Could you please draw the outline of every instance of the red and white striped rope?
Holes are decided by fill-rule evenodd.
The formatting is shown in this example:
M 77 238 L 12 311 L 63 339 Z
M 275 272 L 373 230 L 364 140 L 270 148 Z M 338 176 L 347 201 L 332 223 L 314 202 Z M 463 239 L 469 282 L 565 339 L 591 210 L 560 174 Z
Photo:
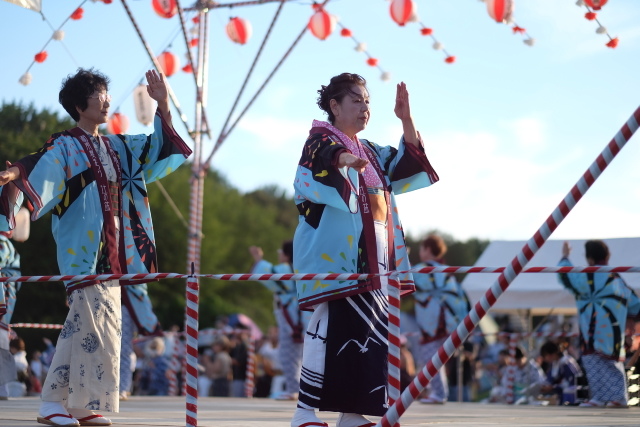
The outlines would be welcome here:
M 413 381 L 403 392 L 401 396 L 387 411 L 376 426 L 391 427 L 397 423 L 400 417 L 447 361 L 458 347 L 464 342 L 470 333 L 520 272 L 526 264 L 543 244 L 619 152 L 637 129 L 640 122 L 640 108 L 638 108 L 617 133 L 570 191 L 533 236 L 513 259 L 505 271 L 501 273 L 497 280 L 448 338 L 443 345 L 427 364 L 416 376 Z
M 400 366 L 401 362 L 400 347 L 400 285 L 397 278 L 392 276 L 388 282 L 388 298 L 389 302 L 388 317 L 388 383 L 389 381 L 388 394 L 390 405 L 400 397 L 401 390 L 400 377 Z
M 403 271 L 395 271 L 382 274 L 336 273 L 297 273 L 275 274 L 196 274 L 194 277 L 228 281 L 260 281 L 271 280 L 275 281 L 294 280 L 365 280 L 375 276 L 389 276 L 393 274 L 414 273 L 504 273 L 509 267 L 446 266 L 428 267 Z M 0 277 L 0 282 L 39 282 L 97 280 L 101 281 L 116 280 L 145 280 L 152 281 L 164 279 L 179 278 L 186 279 L 192 275 L 173 273 L 150 273 L 148 274 L 112 274 L 90 275 L 61 275 L 39 276 L 18 276 Z M 597 272 L 616 273 L 640 273 L 640 266 L 589 266 L 585 267 L 575 266 L 561 266 L 548 267 L 531 267 L 521 271 L 521 273 L 593 273 Z
M 50 324 L 30 323 L 14 323 L 9 325 L 9 327 L 14 328 L 30 328 L 51 329 L 62 329 L 64 325 L 56 324 Z

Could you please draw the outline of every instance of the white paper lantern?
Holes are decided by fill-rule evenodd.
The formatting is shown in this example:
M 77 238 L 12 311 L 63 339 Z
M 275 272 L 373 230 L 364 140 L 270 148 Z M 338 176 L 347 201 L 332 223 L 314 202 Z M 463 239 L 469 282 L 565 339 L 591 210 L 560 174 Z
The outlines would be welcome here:
M 146 85 L 142 84 L 136 87 L 133 92 L 133 97 L 137 120 L 144 125 L 148 126 L 153 123 L 156 107 L 155 101 L 148 95 Z
M 32 75 L 28 72 L 27 72 L 21 76 L 19 80 L 19 83 L 25 86 L 26 86 L 30 84 L 32 80 Z
M 444 48 L 443 44 L 440 42 L 436 42 L 431 46 L 436 50 L 440 50 Z
M 65 33 L 63 30 L 56 30 L 53 34 L 53 39 L 57 41 L 61 41 L 64 39 Z
M 361 42 L 356 45 L 355 50 L 358 52 L 362 52 L 366 51 L 366 43 Z

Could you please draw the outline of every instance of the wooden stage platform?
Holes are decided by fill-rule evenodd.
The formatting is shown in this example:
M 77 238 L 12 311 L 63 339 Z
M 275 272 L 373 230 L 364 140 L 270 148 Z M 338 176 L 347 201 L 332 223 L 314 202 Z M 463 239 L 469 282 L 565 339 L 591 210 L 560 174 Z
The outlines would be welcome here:
M 502 427 L 618 426 L 640 426 L 640 408 L 618 409 L 566 407 L 512 406 L 494 404 L 462 403 L 451 402 L 444 405 L 413 404 L 400 420 L 401 426 L 438 426 L 455 427 L 459 426 Z M 295 402 L 284 402 L 267 399 L 203 398 L 198 401 L 198 426 L 217 427 L 289 427 L 291 416 L 295 408 Z M 111 418 L 114 426 L 123 427 L 158 426 L 185 426 L 185 397 L 166 397 L 134 396 L 121 404 L 120 412 L 112 415 L 104 413 Z M 0 427 L 43 426 L 35 421 L 40 401 L 36 396 L 0 401 Z M 338 415 L 334 413 L 320 413 L 320 417 L 333 427 Z

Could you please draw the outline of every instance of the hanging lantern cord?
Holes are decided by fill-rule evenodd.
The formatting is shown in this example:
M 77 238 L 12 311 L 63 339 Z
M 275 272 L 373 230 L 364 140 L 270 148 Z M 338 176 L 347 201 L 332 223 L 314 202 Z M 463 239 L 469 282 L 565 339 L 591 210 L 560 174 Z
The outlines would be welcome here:
M 308 28 L 306 24 L 305 24 L 304 28 L 278 63 L 257 91 L 249 102 L 226 132 L 222 133 L 218 139 L 211 153 L 202 166 L 205 170 L 208 169 L 212 158 L 226 138 L 235 127 L 271 79 L 285 60 L 305 34 Z M 324 0 L 320 7 L 324 7 L 330 0 Z
M 606 29 L 606 27 L 604 27 L 598 19 L 596 14 L 596 16 L 594 19 L 600 28 L 604 28 Z M 607 30 L 605 33 L 607 37 L 608 37 L 610 41 L 613 41 L 613 39 Z M 586 9 L 591 13 L 594 13 L 592 9 L 587 5 L 585 4 Z
M 217 141 L 223 140 L 223 134 L 226 138 L 228 124 L 234 112 L 245 89 L 249 79 L 258 61 L 274 26 L 286 0 L 280 0 L 280 4 L 264 38 L 260 47 L 248 72 L 243 83 L 223 125 L 219 136 L 218 137 Z
M 177 1 L 179 21 L 180 20 L 181 31 L 183 35 L 187 49 L 188 62 L 192 69 L 192 74 L 197 87 L 197 74 L 194 64 L 193 57 L 191 53 L 191 47 L 189 38 L 187 34 L 184 17 L 184 11 L 180 4 L 179 0 Z M 198 101 L 200 101 L 200 95 L 198 92 Z
M 139 38 L 146 50 L 151 60 L 158 71 L 161 72 L 162 68 L 156 58 L 136 22 L 125 0 L 121 0 L 124 8 L 133 26 L 137 33 Z M 192 131 L 189 127 L 186 115 L 183 113 L 179 103 L 175 94 L 167 81 L 167 87 L 169 96 L 178 112 L 181 119 L 189 134 L 191 135 Z M 206 118 L 203 114 L 203 119 L 206 125 Z

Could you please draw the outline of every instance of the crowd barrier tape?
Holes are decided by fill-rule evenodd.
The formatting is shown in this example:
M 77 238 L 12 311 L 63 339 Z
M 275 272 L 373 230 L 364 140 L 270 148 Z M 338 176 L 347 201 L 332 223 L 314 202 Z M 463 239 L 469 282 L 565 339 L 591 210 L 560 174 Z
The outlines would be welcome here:
M 433 266 L 417 269 L 413 269 L 401 271 L 394 271 L 381 274 L 335 273 L 302 273 L 268 274 L 197 274 L 193 275 L 174 273 L 121 274 L 77 275 L 31 276 L 0 276 L 0 282 L 40 282 L 96 280 L 100 281 L 117 280 L 143 280 L 152 281 L 164 279 L 185 279 L 191 277 L 230 281 L 257 281 L 314 280 L 364 280 L 379 276 L 388 276 L 410 273 L 416 274 L 429 273 L 458 273 L 462 274 L 473 273 L 502 273 L 511 267 L 448 266 Z M 542 267 L 538 266 L 525 269 L 520 273 L 640 273 L 640 266 L 564 266 Z

